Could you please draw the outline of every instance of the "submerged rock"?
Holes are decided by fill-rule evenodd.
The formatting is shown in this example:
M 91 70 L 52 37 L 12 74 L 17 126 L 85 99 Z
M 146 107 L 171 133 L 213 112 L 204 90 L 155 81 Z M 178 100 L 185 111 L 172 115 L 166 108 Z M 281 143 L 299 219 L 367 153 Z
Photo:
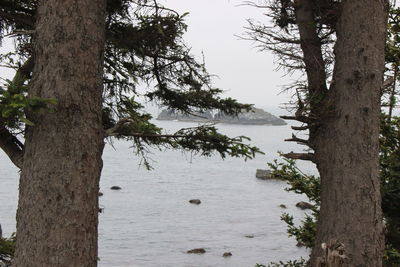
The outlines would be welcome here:
M 206 253 L 206 250 L 203 248 L 197 248 L 189 250 L 186 252 L 189 254 L 202 254 Z
M 258 169 L 256 171 L 256 178 L 257 178 L 265 180 L 272 179 L 272 175 L 271 174 L 272 172 L 270 170 Z
M 189 204 L 190 203 L 198 205 L 201 204 L 201 200 L 199 199 L 193 199 L 189 200 Z
M 123 189 L 119 186 L 113 186 L 109 189 L 114 190 L 120 190 Z
M 296 205 L 296 207 L 297 207 L 304 210 L 307 209 L 312 209 L 314 206 L 311 204 L 307 202 L 301 201 L 302 202 L 298 202 Z
M 100 192 L 98 194 L 99 198 L 101 196 L 103 196 L 103 194 L 104 193 Z
M 223 257 L 231 257 L 232 255 L 232 253 L 230 252 L 225 252 L 223 255 Z
M 288 207 L 286 205 L 282 204 L 280 204 L 279 207 L 282 208 L 286 209 Z
M 246 238 L 254 238 L 254 235 L 245 235 Z

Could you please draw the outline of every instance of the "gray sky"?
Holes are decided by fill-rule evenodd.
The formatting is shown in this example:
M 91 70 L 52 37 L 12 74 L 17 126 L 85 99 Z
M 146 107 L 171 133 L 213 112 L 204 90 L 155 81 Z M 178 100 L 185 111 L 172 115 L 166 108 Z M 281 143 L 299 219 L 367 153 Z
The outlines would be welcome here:
M 204 52 L 206 67 L 210 73 L 219 76 L 214 81 L 214 85 L 226 91 L 224 95 L 235 98 L 244 103 L 255 104 L 260 107 L 271 106 L 275 107 L 289 101 L 289 94 L 279 94 L 283 85 L 288 83 L 289 77 L 283 77 L 283 72 L 275 72 L 274 58 L 272 54 L 265 52 L 259 52 L 251 41 L 240 40 L 236 35 L 243 35 L 245 31 L 243 27 L 247 25 L 246 19 L 250 18 L 266 22 L 266 17 L 262 15 L 263 10 L 247 6 L 239 6 L 244 0 L 158 0 L 164 5 L 177 11 L 182 14 L 186 12 L 191 13 L 185 18 L 189 27 L 184 37 L 187 44 L 192 48 L 192 52 L 200 61 Z M 1 77 L 12 78 L 11 71 L 0 67 Z M 12 48 L 10 40 L 4 40 L 1 52 Z
M 216 86 L 227 91 L 225 95 L 233 97 L 243 102 L 255 104 L 259 106 L 277 106 L 290 100 L 287 93 L 278 95 L 283 85 L 289 82 L 289 77 L 283 77 L 283 72 L 275 72 L 274 57 L 271 53 L 257 51 L 254 44 L 250 41 L 239 40 L 235 35 L 243 35 L 246 24 L 246 19 L 250 18 L 266 22 L 266 17 L 262 15 L 263 10 L 247 6 L 239 6 L 244 0 L 159 0 L 159 2 L 181 13 L 187 12 L 191 13 L 185 18 L 189 27 L 184 39 L 192 48 L 193 54 L 201 56 L 201 52 L 204 51 L 206 66 L 209 72 L 220 77 L 214 80 Z

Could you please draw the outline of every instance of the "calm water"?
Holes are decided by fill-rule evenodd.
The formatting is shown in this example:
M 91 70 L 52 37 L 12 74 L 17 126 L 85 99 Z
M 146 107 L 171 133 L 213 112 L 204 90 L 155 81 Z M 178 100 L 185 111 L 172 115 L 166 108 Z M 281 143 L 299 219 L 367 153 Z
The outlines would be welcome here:
M 302 148 L 281 140 L 291 135 L 290 126 L 245 126 L 220 124 L 220 130 L 232 136 L 246 135 L 252 138 L 252 143 L 261 148 L 266 154 L 246 163 L 241 159 L 229 159 L 222 160 L 217 156 L 210 158 L 201 158 L 177 151 L 153 152 L 152 157 L 154 170 L 148 171 L 139 166 L 140 160 L 134 155 L 130 143 L 114 142 L 114 148 L 106 146 L 104 154 L 104 166 L 101 182 L 101 191 L 105 194 L 100 199 L 101 206 L 105 210 L 100 215 L 99 236 L 99 267 L 147 266 L 178 267 L 234 266 L 243 267 L 273 261 L 295 259 L 307 255 L 307 250 L 295 247 L 296 241 L 287 237 L 285 225 L 278 219 L 283 212 L 289 212 L 299 220 L 305 213 L 295 207 L 296 202 L 306 199 L 301 196 L 285 192 L 285 183 L 277 181 L 261 181 L 255 178 L 255 169 L 266 168 L 266 163 L 277 157 L 277 150 L 286 151 L 298 151 Z M 15 211 L 17 203 L 18 174 L 4 154 L 0 154 L 0 220 L 5 236 L 15 231 Z M 157 122 L 160 126 L 173 130 L 196 125 L 189 122 Z M 207 253 L 203 255 L 186 254 L 186 250 L 205 247 Z M 202 205 L 189 204 L 188 199 L 201 198 Z M 114 185 L 122 186 L 122 191 L 113 191 L 108 188 Z M 234 255 L 229 258 L 223 258 L 222 254 L 229 251 Z M 303 164 L 304 169 L 312 172 L 311 166 Z M 279 204 L 286 204 L 287 209 L 280 208 Z M 254 235 L 247 239 L 246 235 Z

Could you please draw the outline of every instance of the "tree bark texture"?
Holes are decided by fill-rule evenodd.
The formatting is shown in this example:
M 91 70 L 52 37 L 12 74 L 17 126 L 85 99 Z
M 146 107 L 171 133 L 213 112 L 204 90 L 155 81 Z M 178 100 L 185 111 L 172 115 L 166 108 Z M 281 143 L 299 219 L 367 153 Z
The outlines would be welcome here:
M 36 113 L 31 113 L 29 118 L 35 125 L 27 129 L 23 164 L 21 173 L 17 219 L 17 246 L 13 266 L 26 267 L 97 266 L 97 251 L 98 199 L 99 181 L 102 165 L 101 155 L 104 145 L 104 134 L 101 122 L 103 63 L 105 36 L 104 31 L 105 0 L 86 0 L 74 1 L 44 0 L 39 2 L 35 35 L 35 63 L 29 96 L 57 99 L 57 104 L 52 111 L 43 111 Z
M 324 252 L 321 248 L 322 243 L 328 244 L 337 243 L 343 244 L 346 258 L 341 266 L 374 267 L 382 266 L 382 259 L 384 244 L 381 206 L 380 183 L 378 174 L 380 91 L 383 81 L 387 2 L 380 0 L 344 0 L 341 4 L 341 13 L 337 27 L 337 40 L 335 48 L 335 63 L 332 82 L 329 92 L 329 101 L 325 102 L 326 111 L 319 127 L 315 129 L 311 129 L 313 138 L 312 142 L 315 149 L 315 158 L 321 178 L 321 206 L 316 241 L 311 257 L 310 266 L 331 266 L 320 264 L 324 259 Z

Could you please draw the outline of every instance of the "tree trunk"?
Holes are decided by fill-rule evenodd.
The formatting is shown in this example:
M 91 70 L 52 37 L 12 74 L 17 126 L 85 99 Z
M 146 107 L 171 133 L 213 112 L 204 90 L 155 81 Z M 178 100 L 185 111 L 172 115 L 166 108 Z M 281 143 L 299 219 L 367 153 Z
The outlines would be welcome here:
M 30 113 L 29 119 L 36 125 L 27 128 L 24 158 L 20 182 L 19 199 L 17 218 L 17 246 L 13 266 L 23 267 L 89 266 L 97 266 L 97 251 L 98 199 L 99 181 L 102 165 L 101 156 L 104 144 L 101 120 L 103 60 L 105 37 L 104 30 L 105 0 L 92 0 L 70 1 L 47 0 L 39 1 L 35 37 L 35 64 L 31 86 L 29 92 L 29 97 L 55 98 L 57 102 L 52 112 L 48 110 Z
M 380 188 L 378 173 L 380 94 L 383 78 L 387 5 L 384 0 L 347 0 L 342 2 L 341 14 L 337 27 L 337 42 L 335 48 L 335 54 L 336 58 L 332 82 L 329 92 L 330 106 L 326 107 L 327 112 L 324 120 L 314 135 L 315 157 L 317 165 L 321 178 L 321 207 L 317 232 L 316 243 L 311 256 L 310 266 L 331 266 L 321 264 L 325 259 L 324 251 L 321 247 L 322 242 L 327 246 L 337 243 L 344 245 L 343 250 L 346 258 L 340 266 L 381 267 L 384 243 L 383 236 Z

